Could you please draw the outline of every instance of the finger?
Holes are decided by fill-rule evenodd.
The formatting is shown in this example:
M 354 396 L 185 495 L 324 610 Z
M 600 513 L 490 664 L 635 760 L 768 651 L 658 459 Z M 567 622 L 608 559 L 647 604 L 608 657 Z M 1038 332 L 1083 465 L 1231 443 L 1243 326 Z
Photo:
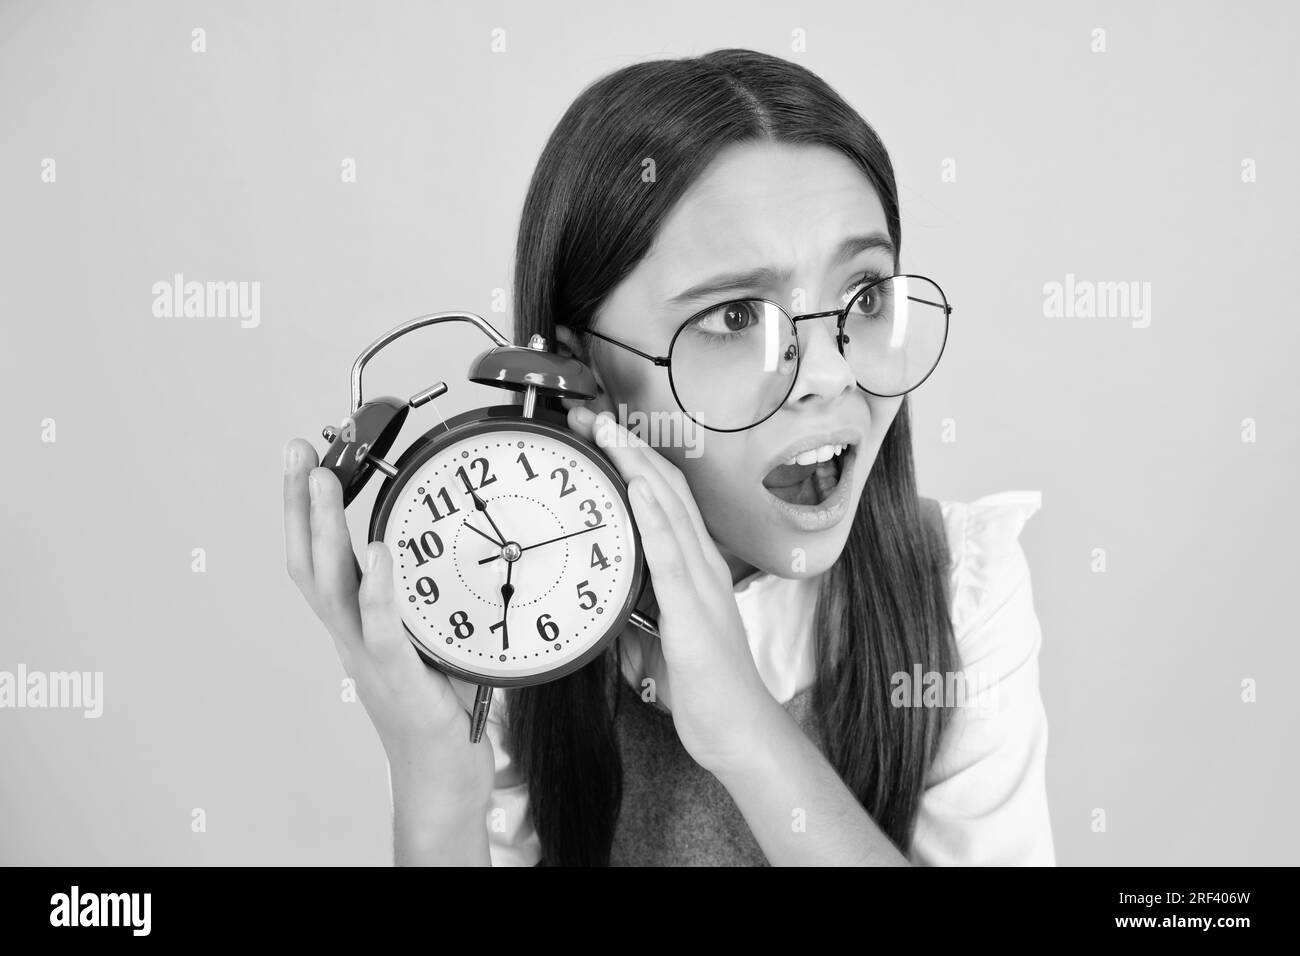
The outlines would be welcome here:
M 560 397 L 560 404 L 566 413 L 575 408 L 581 407 L 585 407 L 590 400 L 567 397 Z
M 387 664 L 395 661 L 418 658 L 415 650 L 408 641 L 395 600 L 392 572 L 392 558 L 386 543 L 373 540 L 366 548 L 366 569 L 358 593 L 358 600 L 362 624 L 364 644 L 378 660 Z
M 658 470 L 680 502 L 689 519 L 698 541 L 700 552 L 705 560 L 718 574 L 729 582 L 731 573 L 707 526 L 689 483 L 679 467 L 629 429 L 618 426 L 629 447 L 641 449 L 649 464 Z
M 597 444 L 612 458 L 627 482 L 637 476 L 644 478 L 651 487 L 655 499 L 679 540 L 679 546 L 689 566 L 698 573 L 719 574 L 719 566 L 706 555 L 703 546 L 704 540 L 712 543 L 687 486 L 684 496 L 674 487 L 674 483 L 653 459 L 661 458 L 656 451 L 614 421 L 612 417 L 602 413 L 593 428 Z
M 667 505 L 667 499 L 662 493 L 670 490 L 671 480 L 668 474 L 655 459 L 663 460 L 654 449 L 622 426 L 608 413 L 602 412 L 594 418 L 591 428 L 593 441 L 608 454 L 628 482 L 636 475 L 641 475 L 651 482 L 659 496 L 662 504 Z M 686 518 L 684 509 L 680 517 Z
M 286 544 L 286 565 L 290 578 L 307 594 L 314 586 L 310 508 L 307 475 L 318 463 L 315 449 L 310 443 L 300 438 L 293 438 L 285 446 L 285 467 L 283 483 L 285 540 Z
M 675 499 L 680 506 L 677 521 L 681 523 L 680 515 L 684 514 L 697 539 L 687 547 L 693 564 L 710 568 L 720 577 L 730 580 L 730 571 L 712 539 L 688 484 L 680 471 L 646 442 L 619 424 L 606 411 L 598 415 L 585 407 L 574 406 L 569 409 L 568 421 L 571 429 L 584 438 L 604 448 L 619 468 L 626 480 L 636 474 L 658 475 L 665 484 L 659 486 L 666 502 Z M 595 435 L 599 422 L 609 420 L 615 427 L 615 440 L 603 444 Z M 619 454 L 630 449 L 640 453 L 640 468 L 636 467 L 636 454 Z
M 430 677 L 429 671 L 411 643 L 401 617 L 395 594 L 392 556 L 387 545 L 381 541 L 372 541 L 365 550 L 366 568 L 358 593 L 358 602 L 362 621 L 363 641 L 382 679 L 397 695 L 416 694 Z M 439 705 L 450 709 L 448 715 L 459 712 L 461 705 L 448 681 L 435 679 L 434 685 L 440 692 Z
M 642 547 L 653 581 L 656 601 L 662 613 L 668 608 L 679 608 L 691 597 L 687 589 L 692 588 L 693 576 L 672 523 L 651 485 L 644 475 L 637 475 L 629 480 L 629 494 L 640 535 Z
M 328 468 L 318 467 L 309 471 L 308 480 L 311 501 L 312 557 L 317 601 L 343 634 L 359 637 L 361 626 L 357 597 L 358 584 L 357 565 L 344 515 L 341 486 L 336 476 Z
M 640 450 L 645 457 L 648 465 L 657 471 L 682 500 L 686 511 L 697 534 L 709 540 L 707 528 L 685 478 L 680 469 L 666 458 L 656 449 L 633 432 L 620 424 L 605 412 L 598 417 L 607 418 L 615 425 L 615 444 Z M 594 433 L 597 416 L 593 415 L 587 428 Z M 586 418 L 579 413 L 577 417 L 581 420 Z
M 575 400 L 571 400 L 569 404 L 565 405 L 568 425 L 572 431 L 588 441 L 594 441 L 592 429 L 596 414 L 584 403 L 579 403 Z

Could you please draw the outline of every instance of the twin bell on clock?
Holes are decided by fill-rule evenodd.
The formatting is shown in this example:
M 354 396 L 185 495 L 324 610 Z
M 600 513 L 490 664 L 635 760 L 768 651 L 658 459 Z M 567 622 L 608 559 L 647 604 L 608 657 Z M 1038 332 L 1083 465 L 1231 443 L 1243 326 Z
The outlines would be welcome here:
M 494 688 L 541 684 L 570 674 L 602 653 L 629 622 L 657 636 L 656 622 L 635 610 L 647 572 L 624 481 L 602 450 L 570 431 L 564 417 L 538 403 L 539 394 L 587 400 L 595 395 L 594 375 L 582 362 L 547 351 L 539 334 L 525 347 L 513 345 L 484 319 L 471 313 L 446 312 L 417 317 L 388 331 L 357 356 L 351 374 L 351 412 L 340 428 L 324 428 L 329 445 L 320 462 L 339 478 L 346 508 L 376 471 L 384 476 L 370 519 L 369 541 L 383 540 L 393 554 L 396 597 L 406 632 L 423 661 L 442 672 L 477 685 L 470 732 L 472 742 L 481 740 Z M 393 462 L 387 458 L 409 413 L 449 390 L 441 381 L 406 399 L 385 396 L 362 402 L 362 374 L 369 359 L 409 331 L 443 322 L 469 322 L 494 343 L 471 362 L 468 381 L 523 393 L 523 402 L 468 410 L 427 430 Z

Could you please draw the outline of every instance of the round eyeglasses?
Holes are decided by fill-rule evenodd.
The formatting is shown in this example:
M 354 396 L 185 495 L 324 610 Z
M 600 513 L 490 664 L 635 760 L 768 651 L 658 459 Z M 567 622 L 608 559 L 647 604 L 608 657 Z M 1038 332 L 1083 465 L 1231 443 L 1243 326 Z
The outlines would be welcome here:
M 700 426 L 719 432 L 741 431 L 755 426 L 775 414 L 791 394 L 799 371 L 801 354 L 797 331 L 798 321 L 836 316 L 836 346 L 853 371 L 859 389 L 879 397 L 900 397 L 925 382 L 937 365 L 946 343 L 951 308 L 938 284 L 924 276 L 905 274 L 879 278 L 862 287 L 843 309 L 792 316 L 775 302 L 759 298 L 735 300 L 708 307 L 684 321 L 674 334 L 666 356 L 654 356 L 591 329 L 586 333 L 618 346 L 669 370 L 670 386 L 681 410 Z

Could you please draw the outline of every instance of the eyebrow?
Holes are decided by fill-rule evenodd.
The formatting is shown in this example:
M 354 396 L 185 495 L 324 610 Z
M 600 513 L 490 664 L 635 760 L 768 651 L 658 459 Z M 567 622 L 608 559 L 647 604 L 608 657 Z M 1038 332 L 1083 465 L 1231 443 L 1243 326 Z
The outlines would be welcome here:
M 676 307 L 714 297 L 720 293 L 742 288 L 772 288 L 784 285 L 790 277 L 792 270 L 770 267 L 762 267 L 742 272 L 717 275 L 682 292 L 667 301 L 668 307 Z M 850 237 L 841 244 L 831 264 L 832 268 L 841 264 L 868 250 L 881 250 L 888 254 L 892 263 L 897 258 L 895 247 L 888 237 L 880 232 L 867 235 Z

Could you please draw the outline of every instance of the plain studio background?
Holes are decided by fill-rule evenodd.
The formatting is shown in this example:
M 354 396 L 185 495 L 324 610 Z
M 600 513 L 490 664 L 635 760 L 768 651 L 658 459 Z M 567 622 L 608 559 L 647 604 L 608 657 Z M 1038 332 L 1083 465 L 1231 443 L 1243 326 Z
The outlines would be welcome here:
M 1297 10 L 1285 3 L 1080 4 L 1050 11 L 1038 4 L 662 3 L 652 4 L 4 3 L 0 9 L 0 266 L 5 302 L 2 376 L 6 417 L 0 670 L 103 671 L 103 716 L 86 720 L 78 710 L 0 709 L 0 861 L 29 864 L 389 864 L 391 841 L 385 756 L 361 704 L 343 702 L 334 644 L 284 572 L 281 447 L 347 415 L 350 362 L 379 333 L 417 314 L 463 308 L 506 330 L 517 219 L 532 168 L 553 125 L 585 84 L 629 62 L 741 45 L 796 59 L 826 79 L 877 128 L 896 164 L 902 204 L 905 268 L 937 277 L 956 309 L 941 368 L 911 397 L 921 494 L 959 501 L 1010 488 L 1042 490 L 1044 507 L 1023 530 L 1042 633 L 1042 687 L 1051 725 L 1047 783 L 1061 864 L 1295 863 L 1300 846 L 1294 812 L 1297 646 L 1294 616 L 1297 438 L 1295 289 Z M 444 378 L 453 390 L 436 404 L 444 417 L 505 394 L 463 382 L 468 360 L 488 343 L 467 327 L 415 334 L 370 367 L 367 392 L 407 395 Z M 153 285 L 184 279 L 260 283 L 260 319 L 155 317 Z M 1084 281 L 1150 283 L 1149 325 L 1134 317 L 1048 316 L 1046 284 Z M 361 547 L 375 486 L 348 510 Z M 399 448 L 439 421 L 427 407 L 414 413 Z

